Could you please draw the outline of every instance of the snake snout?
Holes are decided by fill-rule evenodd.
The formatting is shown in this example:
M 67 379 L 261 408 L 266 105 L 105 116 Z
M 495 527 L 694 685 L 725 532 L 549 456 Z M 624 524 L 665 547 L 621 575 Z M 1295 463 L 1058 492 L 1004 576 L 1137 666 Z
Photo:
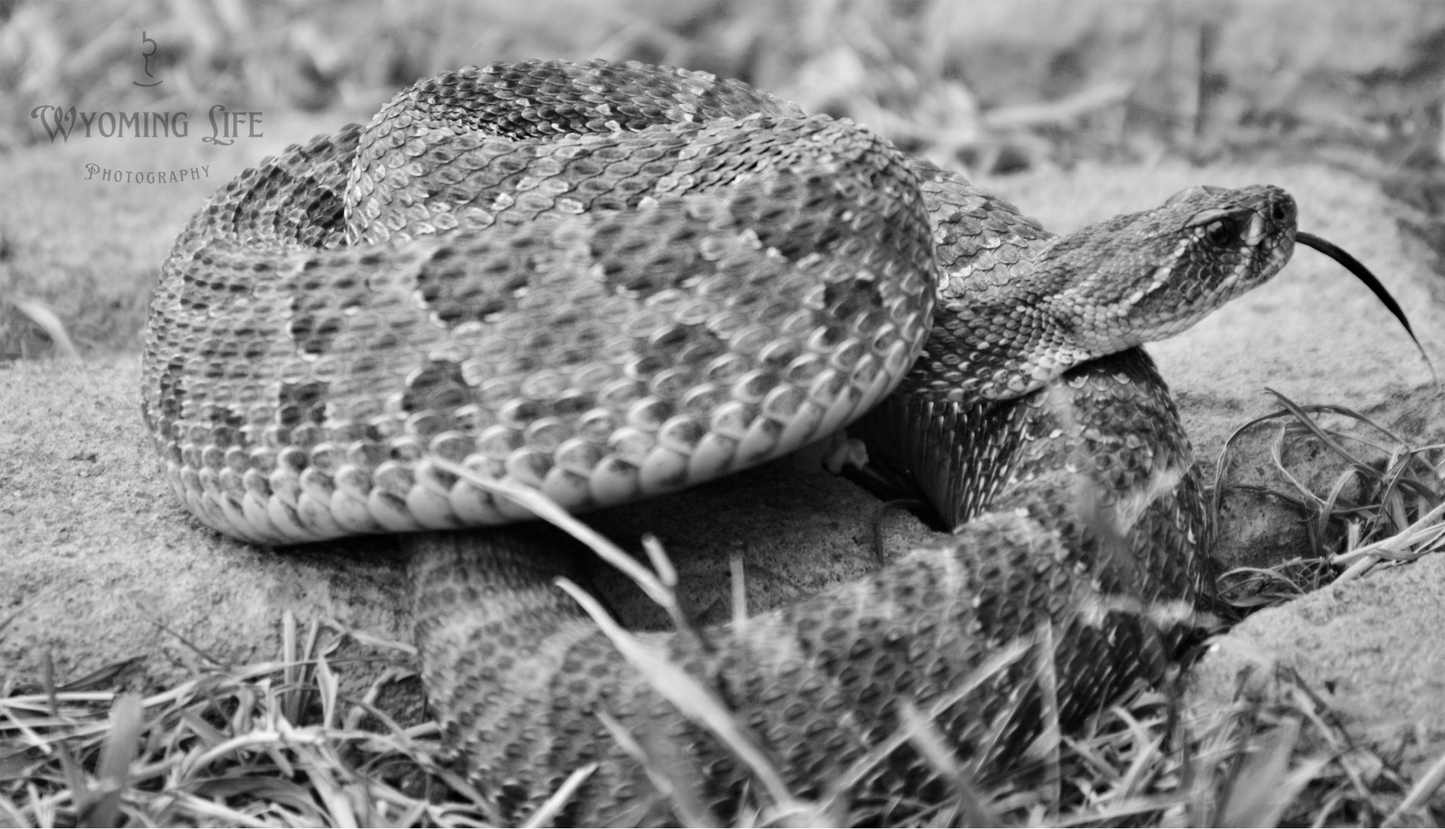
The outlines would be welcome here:
M 1274 244 L 1293 235 L 1296 229 L 1297 209 L 1295 201 L 1285 190 L 1269 185 L 1257 185 L 1232 191 L 1216 187 L 1194 187 L 1177 194 L 1168 201 L 1163 209 L 1192 209 L 1196 211 L 1186 217 L 1181 224 L 1181 231 L 1202 230 L 1203 241 L 1216 248 L 1219 254 L 1228 255 L 1231 249 L 1240 246 L 1252 248 L 1265 244 Z

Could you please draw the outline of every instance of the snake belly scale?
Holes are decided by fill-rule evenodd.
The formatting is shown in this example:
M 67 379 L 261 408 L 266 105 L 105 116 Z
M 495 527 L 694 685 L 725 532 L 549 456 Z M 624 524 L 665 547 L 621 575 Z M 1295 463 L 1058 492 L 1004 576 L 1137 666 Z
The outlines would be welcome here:
M 446 73 L 401 93 L 364 128 L 350 126 L 249 169 L 210 199 L 177 239 L 153 301 L 143 361 L 143 412 L 171 486 L 199 521 L 236 538 L 273 546 L 360 534 L 488 527 L 527 519 L 525 510 L 441 468 L 440 457 L 483 477 L 533 487 L 575 512 L 667 493 L 772 459 L 852 424 L 878 470 L 923 492 L 954 532 L 952 540 L 792 606 L 698 635 L 646 634 L 643 641 L 713 687 L 799 794 L 814 795 L 853 768 L 852 809 L 882 821 L 947 789 L 906 743 L 866 770 L 854 767 L 898 729 L 902 701 L 930 714 L 961 760 L 979 771 L 1007 767 L 1042 727 L 1037 660 L 1015 661 L 972 688 L 968 678 L 993 652 L 1020 638 L 1050 642 L 1060 721 L 1074 723 L 1132 682 L 1161 676 L 1172 634 L 1149 609 L 1210 601 L 1202 486 L 1167 388 L 1138 344 L 1176 331 L 1279 270 L 1294 247 L 1295 204 L 1278 188 L 1190 188 L 1160 207 L 1055 238 L 1007 203 L 846 121 L 808 115 L 764 91 L 685 70 L 597 61 L 505 64 Z M 665 822 L 676 818 L 657 784 L 597 719 L 602 710 L 691 783 L 698 802 L 727 820 L 742 804 L 750 777 L 736 760 L 650 688 L 552 581 L 578 569 L 568 541 L 529 525 L 437 538 L 414 562 L 417 631 L 429 693 L 451 743 L 506 819 L 520 819 L 581 764 L 600 763 L 558 821 Z

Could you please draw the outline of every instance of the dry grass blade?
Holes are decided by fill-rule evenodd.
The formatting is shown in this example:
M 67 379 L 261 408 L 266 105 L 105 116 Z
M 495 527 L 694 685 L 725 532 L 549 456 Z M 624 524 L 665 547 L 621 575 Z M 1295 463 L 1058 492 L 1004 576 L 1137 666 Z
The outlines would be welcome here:
M 1130 741 L 1130 749 L 1126 755 L 1129 765 L 1117 778 L 1116 790 L 1120 797 L 1130 798 L 1146 788 L 1145 782 L 1156 772 L 1162 755 L 1159 749 L 1165 738 L 1164 734 L 1123 707 L 1116 707 L 1112 713 L 1125 727 L 1120 736 L 1127 734 Z
M 1133 720 L 1137 735 L 1133 743 L 1134 751 L 1128 767 L 1118 781 L 1117 788 L 1120 795 L 1125 798 L 1132 798 L 1139 792 L 1146 790 L 1154 777 L 1158 774 L 1166 762 L 1162 750 L 1165 734 L 1157 733 L 1157 729 L 1147 728 L 1137 721 Z
M 222 825 L 254 827 L 266 827 L 273 824 L 228 807 L 221 803 L 184 792 L 176 794 L 175 811 L 196 818 L 209 818 Z
M 1424 775 L 1417 780 L 1400 804 L 1386 819 L 1381 825 L 1386 826 L 1401 826 L 1401 818 L 1407 812 L 1423 808 L 1438 789 L 1445 785 L 1445 754 L 1442 754 Z
M 58 741 L 53 744 L 54 750 L 58 756 L 73 799 L 77 804 L 89 802 L 90 792 L 83 775 L 71 752 L 70 747 L 65 741 Z M 54 680 L 53 658 L 48 651 L 44 657 L 44 689 L 49 712 L 57 722 L 64 723 L 66 718 L 60 712 L 59 699 Z
M 418 651 L 415 646 L 342 625 L 337 623 L 336 628 L 346 636 L 365 646 L 378 649 L 395 651 L 406 658 L 413 659 L 418 656 Z
M 560 577 L 556 582 L 582 606 L 627 661 L 642 674 L 650 686 L 689 719 L 707 728 L 740 760 L 745 763 L 776 806 L 786 812 L 799 809 L 785 782 L 767 757 L 713 692 L 678 666 L 655 652 L 615 622 L 597 600 L 569 580 Z
M 748 617 L 746 593 L 746 582 L 743 556 L 739 551 L 735 550 L 730 553 L 729 564 L 731 595 L 731 618 L 734 629 L 740 637 L 748 623 Z
M 323 712 L 321 726 L 324 730 L 336 727 L 337 701 L 339 690 L 339 683 L 337 678 L 330 668 L 323 654 L 318 654 L 316 658 L 315 682 L 320 695 Z
M 706 648 L 707 644 L 706 639 L 698 635 L 676 598 L 675 589 L 678 583 L 677 572 L 658 539 L 650 534 L 646 534 L 642 539 L 642 545 L 657 576 L 657 581 L 663 589 L 665 602 L 662 606 L 676 631 L 690 636 Z M 647 590 L 646 584 L 637 583 L 642 589 Z
M 925 718 L 931 722 L 1003 671 L 1027 655 L 1032 645 L 1024 639 L 1019 639 L 1002 648 L 977 668 L 962 682 L 930 705 Z M 829 784 L 830 796 L 824 799 L 821 807 L 823 814 L 832 814 L 839 809 L 838 802 L 876 768 L 886 762 L 893 752 L 910 740 L 910 729 L 900 728 L 885 740 L 877 744 L 863 757 Z
M 1306 560 L 1296 558 L 1268 568 L 1245 567 L 1233 568 L 1220 576 L 1221 585 L 1228 584 L 1228 588 L 1221 588 L 1221 597 L 1231 589 L 1243 586 L 1249 581 L 1253 595 L 1238 599 L 1230 598 L 1230 603 L 1237 608 L 1247 608 L 1265 605 L 1277 604 L 1281 601 L 1308 593 L 1310 586 L 1291 576 L 1288 570 L 1289 566 L 1305 564 Z M 1272 582 L 1284 585 L 1285 589 L 1276 593 L 1266 594 L 1265 584 Z
M 7 826 L 18 827 L 30 825 L 31 821 L 27 820 L 19 808 L 8 798 L 0 796 L 0 822 Z M 37 825 L 51 825 L 47 823 Z
M 351 773 L 339 759 L 326 742 L 319 742 L 296 751 L 298 766 L 322 803 L 321 812 L 328 818 L 327 825 L 351 828 L 362 825 L 348 791 Z M 368 798 L 359 798 L 354 803 L 363 810 L 360 814 L 370 816 Z M 291 727 L 283 724 L 281 729 L 282 741 L 288 740 Z M 367 819 L 366 824 L 371 826 L 374 821 Z
M 598 718 L 621 748 L 641 766 L 660 795 L 668 799 L 671 807 L 685 826 L 721 826 L 722 822 L 713 814 L 703 799 L 701 788 L 695 785 L 695 780 L 689 779 L 688 770 L 669 765 L 646 750 L 632 733 L 605 711 L 597 711 Z
M 1325 538 L 1330 523 L 1341 511 L 1339 507 L 1341 497 L 1355 480 L 1356 474 L 1353 470 L 1346 470 L 1338 475 L 1332 485 L 1326 497 L 1318 510 L 1314 526 L 1313 538 L 1317 548 L 1320 544 L 1320 540 Z M 1282 459 L 1276 461 L 1278 468 L 1283 468 Z
M 1041 785 L 1046 792 L 1051 805 L 1049 817 L 1056 821 L 1061 797 L 1061 774 L 1060 749 L 1062 738 L 1059 716 L 1058 681 L 1055 660 L 1055 637 L 1052 623 L 1046 620 L 1039 623 L 1035 631 L 1035 671 L 1040 694 L 1041 706 L 1040 716 L 1043 723 L 1043 729 L 1031 748 L 1044 751 L 1046 776 Z
M 655 574 L 650 572 L 609 540 L 564 510 L 552 500 L 535 489 L 512 483 L 484 478 L 458 464 L 434 454 L 425 454 L 425 458 L 442 469 L 494 494 L 508 498 L 540 518 L 563 530 L 585 544 L 611 565 L 629 577 L 659 606 L 668 609 L 673 603 L 671 593 Z
M 1237 769 L 1229 797 L 1223 805 L 1218 818 L 1218 826 L 1241 827 L 1254 826 L 1269 827 L 1276 826 L 1286 810 L 1299 793 L 1328 761 L 1312 760 L 1293 772 L 1289 772 L 1289 762 L 1300 735 L 1299 719 L 1290 718 L 1282 726 L 1258 739 L 1255 751 L 1244 758 Z
M 64 324 L 57 315 L 46 304 L 33 300 L 15 299 L 11 302 L 17 309 L 43 330 L 62 354 L 67 357 L 78 359 L 80 354 L 68 334 Z
M 57 688 L 57 692 L 68 693 L 106 686 L 114 681 L 130 668 L 143 660 L 140 656 L 127 659 L 105 665 L 76 679 L 72 680 Z
M 549 826 L 581 785 L 598 769 L 598 763 L 589 763 L 573 771 L 563 783 L 531 817 L 521 825 L 527 828 Z
M 143 710 L 141 698 L 133 694 L 125 694 L 116 699 L 111 711 L 112 725 L 102 750 L 98 769 L 97 796 L 80 811 L 78 826 L 119 826 L 120 800 L 128 782 L 130 765 L 137 755 L 137 745 L 142 728 Z
M 957 764 L 952 751 L 929 719 L 925 718 L 911 702 L 905 701 L 899 706 L 899 715 L 903 730 L 920 754 L 932 765 L 955 796 L 966 825 L 977 826 L 1002 825 L 1001 816 L 988 805 L 983 795 L 975 787 L 969 774 Z
M 1427 554 L 1445 549 L 1445 503 L 1441 503 L 1417 520 L 1391 536 L 1350 550 L 1332 557 L 1330 562 L 1342 566 L 1349 566 L 1353 571 L 1364 559 L 1370 559 L 1369 564 L 1387 556 L 1399 560 L 1412 560 Z

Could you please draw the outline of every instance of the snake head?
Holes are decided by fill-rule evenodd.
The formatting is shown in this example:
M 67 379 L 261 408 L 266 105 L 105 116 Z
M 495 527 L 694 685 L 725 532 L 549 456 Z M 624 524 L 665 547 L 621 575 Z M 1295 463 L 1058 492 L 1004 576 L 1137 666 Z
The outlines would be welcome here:
M 1044 279 L 1069 279 L 1068 285 L 1042 303 L 1061 331 L 1074 337 L 1070 344 L 1090 358 L 1179 333 L 1228 301 L 1269 279 L 1287 263 L 1297 243 L 1313 248 L 1339 263 L 1366 285 L 1404 327 L 1429 366 L 1429 361 L 1402 309 L 1374 275 L 1346 251 L 1320 237 L 1297 230 L 1297 210 L 1293 198 L 1275 186 L 1257 185 L 1236 190 L 1198 185 L 1174 194 L 1161 208 L 1096 224 L 1056 243 L 1042 253 L 1037 264 Z M 1096 248 L 1100 241 L 1115 237 L 1111 254 Z
M 950 308 L 957 319 L 944 321 L 956 352 L 962 352 L 957 372 L 966 378 L 962 384 L 985 398 L 1008 399 L 1034 390 L 1075 365 L 1182 331 L 1233 298 L 1274 276 L 1291 257 L 1296 239 L 1296 204 L 1290 195 L 1275 186 L 1257 185 L 1239 189 L 1198 186 L 1179 192 L 1157 209 L 1112 218 L 1053 241 L 1028 261 L 1016 265 L 1009 279 L 962 291 L 969 299 Z
M 1040 279 L 1060 287 L 1042 302 L 1043 309 L 1070 339 L 1069 345 L 1093 358 L 1181 332 L 1226 302 L 1269 279 L 1287 263 L 1294 249 L 1297 210 L 1293 198 L 1283 190 L 1266 184 L 1233 190 L 1199 185 L 1176 193 L 1160 208 L 1119 217 L 1085 228 L 1056 242 L 1036 260 Z

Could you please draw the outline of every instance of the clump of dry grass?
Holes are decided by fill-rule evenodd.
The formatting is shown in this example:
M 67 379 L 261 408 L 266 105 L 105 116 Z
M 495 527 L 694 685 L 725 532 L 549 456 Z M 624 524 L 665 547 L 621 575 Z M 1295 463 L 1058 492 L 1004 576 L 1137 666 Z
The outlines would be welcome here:
M 1267 568 L 1237 568 L 1221 575 L 1221 596 L 1241 617 L 1336 582 L 1357 578 L 1381 562 L 1407 562 L 1445 551 L 1445 444 L 1414 444 L 1373 419 L 1347 407 L 1331 405 L 1302 406 L 1271 389 L 1282 408 L 1244 424 L 1227 441 L 1218 460 L 1214 492 L 1215 513 L 1227 487 L 1222 477 L 1235 441 L 1248 431 L 1279 423 L 1271 449 L 1271 463 L 1290 487 L 1283 491 L 1245 484 L 1234 487 L 1263 493 L 1297 512 L 1308 532 L 1312 555 L 1283 561 Z M 1357 742 L 1331 715 L 1327 704 L 1291 671 L 1271 677 L 1247 694 L 1241 682 L 1240 697 L 1250 696 L 1247 732 L 1253 732 L 1259 723 L 1292 730 L 1288 742 L 1293 746 L 1312 745 L 1319 768 L 1301 792 L 1302 805 L 1292 810 L 1293 821 L 1322 825 L 1437 825 L 1444 816 L 1429 809 L 1430 798 L 1445 785 L 1445 755 L 1410 785 L 1385 760 Z M 1289 447 L 1308 442 L 1334 456 L 1340 469 L 1323 495 L 1310 489 L 1285 461 Z M 1314 730 L 1314 739 L 1300 739 L 1300 723 Z M 1327 426 L 1328 419 L 1345 421 L 1353 426 Z
M 1283 407 L 1240 426 L 1225 444 L 1216 465 L 1212 504 L 1216 515 L 1227 488 L 1260 492 L 1298 512 L 1308 533 L 1312 556 L 1293 559 L 1267 568 L 1238 568 L 1222 575 L 1220 592 L 1243 614 L 1311 591 L 1337 579 L 1353 579 L 1382 561 L 1410 561 L 1445 548 L 1445 444 L 1414 445 L 1380 423 L 1347 407 L 1330 405 L 1301 406 L 1270 389 Z M 1227 485 L 1223 478 L 1234 443 L 1246 432 L 1279 420 L 1280 426 L 1271 447 L 1272 464 L 1291 488 L 1285 492 L 1252 485 Z M 1324 495 L 1315 493 L 1290 470 L 1285 460 L 1287 446 L 1310 439 L 1340 460 L 1342 468 Z M 1312 414 L 1340 416 L 1358 425 L 1350 430 L 1322 425 Z
M 4 751 L 0 756 L 0 823 L 17 826 L 194 825 L 286 826 L 413 825 L 478 826 L 498 824 L 486 798 L 443 765 L 433 725 L 401 729 L 365 700 L 343 701 L 323 652 L 308 659 L 261 664 L 229 672 L 214 671 L 151 698 L 48 687 L 42 693 L 8 695 L 0 706 Z M 1445 773 L 1445 762 L 1411 788 L 1378 757 L 1351 742 L 1316 696 L 1296 680 L 1283 683 L 1272 700 L 1242 699 L 1232 708 L 1195 721 L 1180 715 L 1177 697 L 1167 691 L 1139 688 L 1076 734 L 1057 736 L 1058 770 L 1053 786 L 1003 784 L 983 793 L 958 776 L 952 797 L 917 814 L 915 825 L 1109 826 L 1318 825 L 1429 825 L 1428 797 Z M 759 790 L 753 825 L 850 821 L 823 803 L 806 803 L 781 792 Z M 926 724 L 912 721 L 905 735 L 940 764 L 949 763 L 946 747 L 931 742 Z M 528 824 L 545 826 L 590 769 L 582 768 Z M 708 815 L 679 808 L 679 815 L 704 824 Z M 1299 756 L 1305 744 L 1326 746 Z
M 183 684 L 149 697 L 102 690 L 122 666 L 114 666 L 60 687 L 47 677 L 41 688 L 0 688 L 0 825 L 31 826 L 197 825 L 216 826 L 480 825 L 493 822 L 485 799 L 442 764 L 434 723 L 404 729 L 375 704 L 384 687 L 411 674 L 400 666 L 384 671 L 360 700 L 343 698 L 330 655 L 341 644 L 345 631 L 321 645 L 321 626 L 313 626 L 302 644 L 292 617 L 284 618 L 284 652 L 278 661 L 235 668 L 208 667 Z M 409 646 L 366 637 L 367 643 L 410 654 Z

